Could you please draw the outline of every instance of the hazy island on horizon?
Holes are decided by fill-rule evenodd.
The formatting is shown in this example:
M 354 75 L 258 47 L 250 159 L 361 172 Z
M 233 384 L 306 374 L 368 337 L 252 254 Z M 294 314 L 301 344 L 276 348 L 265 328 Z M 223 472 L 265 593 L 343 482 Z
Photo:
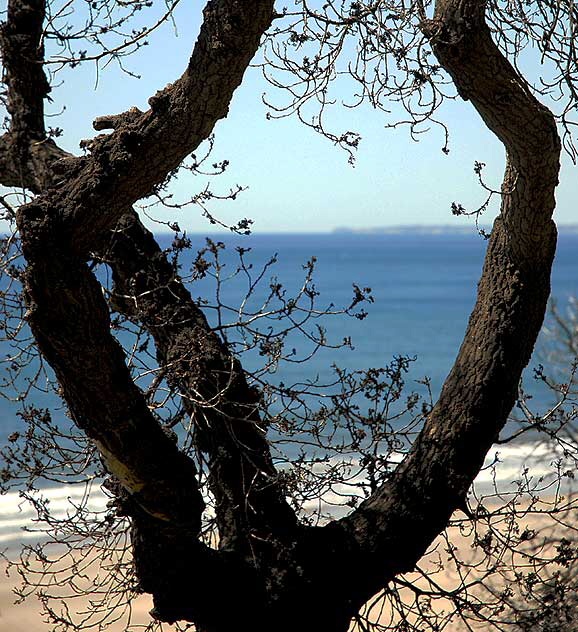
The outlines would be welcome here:
M 480 225 L 476 227 L 471 225 L 414 225 L 377 226 L 364 228 L 344 227 L 336 227 L 331 233 L 338 234 L 401 235 L 405 234 L 422 235 L 464 235 L 479 232 L 489 233 L 491 230 L 491 225 Z M 558 230 L 561 234 L 578 234 L 578 224 L 562 224 L 557 226 Z

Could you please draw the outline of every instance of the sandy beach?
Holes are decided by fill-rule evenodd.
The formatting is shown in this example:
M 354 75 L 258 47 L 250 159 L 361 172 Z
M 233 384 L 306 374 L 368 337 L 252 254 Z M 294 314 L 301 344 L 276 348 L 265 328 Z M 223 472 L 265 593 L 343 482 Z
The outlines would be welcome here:
M 497 630 L 501 632 L 519 632 L 520 626 L 514 623 L 516 618 L 511 608 L 503 607 L 502 594 L 507 594 L 512 603 L 535 614 L 541 607 L 539 602 L 521 597 L 520 588 L 529 586 L 526 582 L 536 580 L 534 595 L 539 595 L 543 580 L 551 580 L 554 573 L 567 572 L 573 583 L 567 592 L 574 595 L 578 581 L 578 557 L 576 528 L 577 498 L 560 496 L 529 500 L 527 496 L 520 496 L 509 504 L 497 503 L 495 499 L 485 504 L 488 514 L 473 521 L 464 520 L 464 513 L 456 512 L 450 527 L 436 539 L 425 556 L 419 561 L 416 571 L 400 577 L 389 598 L 367 603 L 365 615 L 369 621 L 377 621 L 388 629 L 397 630 L 396 625 L 403 621 L 411 625 L 417 623 L 416 611 L 423 617 L 413 630 L 443 629 L 449 632 L 463 632 Z M 568 564 L 552 562 L 560 553 L 560 543 L 565 537 L 569 543 Z M 479 613 L 501 622 L 495 627 L 474 614 L 480 604 L 490 605 Z M 536 627 L 532 630 L 555 629 L 575 632 L 578 627 Z M 425 625 L 423 620 L 429 620 L 433 627 Z M 359 632 L 362 628 L 352 627 L 351 631 Z
M 46 615 L 42 614 L 43 607 L 41 601 L 34 595 L 27 598 L 23 603 L 18 604 L 14 603 L 18 598 L 13 591 L 19 588 L 21 582 L 15 572 L 11 571 L 9 576 L 6 575 L 6 563 L 1 563 L 0 570 L 2 577 L 0 584 L 0 632 L 46 632 L 52 628 Z M 149 595 L 144 595 L 134 600 L 132 606 L 132 623 L 137 624 L 145 624 L 151 621 L 148 611 L 152 608 L 152 601 Z M 70 608 L 80 611 L 89 611 L 91 598 L 87 597 L 75 599 L 74 603 L 70 602 Z M 110 624 L 106 628 L 107 632 L 125 632 L 126 628 L 124 620 L 119 620 Z M 173 630 L 173 626 L 165 626 L 166 631 Z
M 127 625 L 127 610 L 122 599 L 113 591 L 108 595 L 102 581 L 103 574 L 98 558 L 93 552 L 88 551 L 63 556 L 59 564 L 55 564 L 53 570 L 60 568 L 65 576 L 73 575 L 74 585 L 79 589 L 93 588 L 94 592 L 80 596 L 72 596 L 71 591 L 63 589 L 53 583 L 49 574 L 43 576 L 41 570 L 46 567 L 32 556 L 29 561 L 29 577 L 42 584 L 45 592 L 52 595 L 57 595 L 62 598 L 47 602 L 57 615 L 68 616 L 67 610 L 72 613 L 81 613 L 80 617 L 84 619 L 92 612 L 98 609 L 98 602 L 115 603 L 119 605 L 101 629 L 110 632 L 125 632 Z M 22 590 L 30 592 L 23 584 L 17 570 L 14 566 L 3 560 L 0 564 L 1 579 L 0 584 L 0 632 L 47 632 L 54 626 L 45 610 L 41 599 L 35 594 L 30 594 L 22 601 L 17 593 Z M 141 625 L 150 623 L 149 611 L 152 607 L 152 598 L 145 594 L 134 598 L 130 604 L 130 620 L 132 625 Z M 17 560 L 20 548 L 14 544 L 5 554 L 10 561 Z M 113 560 L 118 562 L 118 556 L 113 554 L 102 564 L 106 568 Z M 164 625 L 162 629 L 168 632 L 176 628 Z M 61 552 L 53 551 L 53 559 L 58 559 Z M 96 614 L 94 621 L 101 620 L 101 615 Z M 70 562 L 73 557 L 76 565 L 71 567 Z M 71 617 L 77 621 L 79 617 Z
M 488 599 L 487 588 L 475 586 L 477 579 L 482 578 L 497 561 L 502 565 L 501 578 L 496 578 L 498 591 L 502 590 L 513 577 L 511 569 L 514 563 L 523 573 L 528 571 L 528 553 L 538 547 L 542 558 L 556 555 L 555 544 L 568 530 L 559 524 L 577 510 L 567 501 L 562 499 L 557 506 L 568 509 L 557 512 L 555 521 L 544 512 L 554 506 L 552 500 L 535 505 L 528 511 L 517 506 L 516 517 L 506 509 L 493 513 L 496 507 L 488 507 L 492 517 L 485 517 L 474 523 L 461 521 L 464 516 L 458 512 L 453 526 L 438 538 L 419 564 L 420 571 L 404 575 L 401 579 L 407 586 L 398 585 L 397 595 L 386 603 L 376 603 L 369 609 L 368 618 L 393 627 L 405 615 L 410 623 L 409 608 L 423 609 L 425 605 L 433 612 L 447 614 L 455 610 L 455 605 L 443 598 L 433 599 L 426 595 L 433 588 L 432 579 L 439 588 L 452 592 L 467 583 L 475 585 L 465 593 L 474 603 L 477 598 Z M 51 629 L 46 617 L 41 614 L 43 603 L 33 594 L 18 606 L 14 604 L 16 598 L 14 591 L 21 581 L 13 567 L 6 576 L 6 561 L 0 565 L 3 580 L 0 584 L 0 632 L 46 632 Z M 143 625 L 151 621 L 148 612 L 152 606 L 150 595 L 141 595 L 131 603 L 131 623 Z M 66 606 L 72 611 L 88 613 L 92 610 L 94 595 L 71 598 L 65 597 Z M 85 560 L 81 555 L 81 562 L 75 572 L 85 576 L 85 583 L 77 582 L 80 587 L 91 581 L 98 585 L 98 559 L 83 567 Z M 125 632 L 126 618 L 105 624 L 107 632 Z M 448 619 L 447 630 L 460 631 L 468 628 L 457 618 Z M 488 630 L 487 625 L 469 621 L 472 630 Z M 17 555 L 18 549 L 14 546 L 8 554 L 12 559 Z M 162 626 L 166 632 L 176 629 L 172 626 Z M 96 573 L 97 580 L 89 578 L 90 572 Z M 56 611 L 64 606 L 56 603 Z M 508 538 L 513 546 L 507 547 Z M 113 593 L 110 603 L 116 598 Z M 505 625 L 504 630 L 513 629 Z M 103 592 L 98 588 L 96 595 Z

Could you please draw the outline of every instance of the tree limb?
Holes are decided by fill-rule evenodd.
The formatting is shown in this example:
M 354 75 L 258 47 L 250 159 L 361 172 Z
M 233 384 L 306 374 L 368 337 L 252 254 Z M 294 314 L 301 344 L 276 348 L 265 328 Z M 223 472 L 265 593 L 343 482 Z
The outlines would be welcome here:
M 109 137 L 94 140 L 91 157 L 73 158 L 46 138 L 43 126 L 21 124 L 18 139 L 28 154 L 16 161 L 16 175 L 10 168 L 9 146 L 0 156 L 0 178 L 5 185 L 23 186 L 42 194 L 17 216 L 27 267 L 23 278 L 28 311 L 27 318 L 41 351 L 55 371 L 73 419 L 96 444 L 108 468 L 125 491 L 116 490 L 133 522 L 132 540 L 135 564 L 142 588 L 154 594 L 157 617 L 165 621 L 192 617 L 199 623 L 210 617 L 229 627 L 234 620 L 232 611 L 214 615 L 223 589 L 244 604 L 263 598 L 263 582 L 252 569 L 256 549 L 273 536 L 285 540 L 296 527 L 296 518 L 283 497 L 256 409 L 257 395 L 250 390 L 240 368 L 217 339 L 150 235 L 133 214 L 124 219 L 125 227 L 133 220 L 131 235 L 119 232 L 109 255 L 117 283 L 138 291 L 143 283 L 159 282 L 169 293 L 152 288 L 151 300 L 138 301 L 139 309 L 133 312 L 154 334 L 160 359 L 173 368 L 172 383 L 197 397 L 222 397 L 206 415 L 199 433 L 210 455 L 223 546 L 236 552 L 217 556 L 195 539 L 204 505 L 196 485 L 195 466 L 160 429 L 130 376 L 120 346 L 110 334 L 110 319 L 100 286 L 82 259 L 101 241 L 107 228 L 123 211 L 109 174 L 131 178 L 134 200 L 142 197 L 144 188 L 154 186 L 208 135 L 217 119 L 226 114 L 228 103 L 269 19 L 271 3 L 261 3 L 250 11 L 237 2 L 209 2 L 203 34 L 190 62 L 201 69 L 194 75 L 189 70 L 179 82 L 151 99 L 152 110 L 144 114 L 134 109 L 121 115 L 97 118 L 94 128 L 118 130 Z M 86 194 L 86 187 L 98 190 L 108 214 L 102 224 L 88 219 L 87 209 L 96 208 L 94 195 Z M 118 158 L 118 148 L 137 136 L 151 151 Z M 197 567 L 203 583 L 191 594 L 188 579 L 192 565 Z M 27 16 L 42 25 L 44 5 L 39 5 Z M 30 94 L 35 110 L 43 113 L 43 93 Z M 4 29 L 14 41 L 20 38 L 17 27 Z M 20 83 L 15 80 L 7 86 L 12 100 Z M 189 113 L 188 138 L 181 128 Z M 148 161 L 154 173 L 138 171 Z M 11 72 L 16 76 L 19 70 L 17 54 Z M 243 19 L 238 32 L 233 27 L 238 17 Z M 15 138 L 10 131 L 3 140 L 9 143 Z M 119 164 L 130 163 L 122 175 Z M 41 58 L 34 61 L 41 73 Z
M 199 448 L 208 454 L 211 488 L 215 497 L 221 548 L 232 548 L 250 558 L 260 557 L 259 551 L 270 546 L 271 536 L 285 540 L 295 532 L 296 516 L 287 503 L 270 455 L 270 450 L 259 414 L 259 393 L 249 387 L 240 365 L 210 328 L 204 315 L 194 302 L 150 232 L 143 226 L 135 212 L 131 211 L 123 216 L 117 225 L 110 242 L 99 256 L 112 268 L 114 285 L 113 294 L 116 308 L 134 321 L 141 323 L 153 335 L 159 366 L 165 369 L 168 382 L 173 390 L 181 394 L 183 406 L 195 422 L 195 441 Z
M 217 121 L 226 116 L 231 98 L 259 44 L 260 39 L 272 20 L 273 0 L 258 0 L 249 4 L 238 0 L 211 0 L 204 10 L 204 21 L 186 71 L 179 79 L 149 99 L 150 110 L 139 116 L 130 117 L 130 122 L 108 135 L 98 136 L 89 143 L 90 155 L 75 177 L 68 177 L 21 209 L 19 213 L 19 228 L 24 240 L 43 239 L 45 230 L 52 230 L 55 223 L 68 235 L 68 247 L 81 258 L 86 256 L 105 231 L 113 227 L 125 210 L 138 200 L 151 194 L 180 163 L 208 137 Z M 98 118 L 97 127 L 101 127 L 102 121 Z M 49 226 L 43 226 L 50 216 Z
M 10 115 L 10 126 L 8 131 L 0 137 L 0 177 L 4 186 L 22 187 L 37 192 L 45 189 L 51 178 L 50 164 L 54 161 L 69 156 L 47 137 L 44 121 L 44 99 L 48 97 L 51 89 L 43 70 L 44 50 L 42 37 L 45 12 L 44 0 L 9 0 L 6 21 L 0 27 L 0 48 L 2 55 L 4 74 L 3 80 L 8 90 L 7 110 Z
M 106 256 L 121 294 L 137 293 L 138 309 L 128 310 L 153 333 L 161 366 L 166 366 L 170 382 L 189 397 L 184 400 L 188 411 L 204 418 L 198 421 L 198 439 L 208 452 L 223 547 L 243 545 L 246 556 L 271 535 L 269 522 L 274 522 L 277 534 L 294 530 L 296 519 L 281 493 L 257 410 L 258 395 L 250 390 L 239 366 L 211 332 L 204 317 L 182 285 L 173 276 L 172 268 L 151 236 L 132 211 L 122 220 Z M 191 109 L 190 117 L 197 117 L 201 107 L 211 111 L 208 121 L 196 120 L 195 124 L 209 129 L 215 118 L 227 111 L 226 89 L 216 90 L 217 67 L 225 65 L 228 74 L 218 71 L 231 93 L 243 70 L 243 56 L 237 55 L 240 34 L 230 29 L 241 6 L 231 2 L 228 12 L 224 3 L 211 3 L 206 12 L 210 25 L 204 24 L 204 38 L 196 46 L 187 72 L 179 82 L 151 99 L 153 108 L 164 102 L 163 110 L 155 113 L 165 130 L 174 125 L 176 115 L 169 99 L 183 100 L 179 93 L 185 83 L 193 93 L 187 104 Z M 43 99 L 47 93 L 33 91 L 22 96 L 30 102 L 37 119 L 22 119 L 19 87 L 30 91 L 30 83 L 20 81 L 23 63 L 17 51 L 6 59 L 12 79 L 7 86 L 17 117 L 11 126 L 20 130 L 20 137 L 33 157 L 36 145 L 45 149 L 35 163 L 16 161 L 18 171 L 16 179 L 10 176 L 8 169 L 0 170 L 4 184 L 17 184 L 43 193 L 54 182 L 86 177 L 93 166 L 90 158 L 75 158 L 61 151 L 45 134 L 43 119 Z M 125 136 L 135 135 L 145 115 L 135 107 L 123 114 L 98 117 L 93 123 L 96 130 L 113 129 Z M 43 73 L 40 40 L 44 10 L 42 2 L 37 4 L 27 18 L 36 17 L 30 47 L 39 51 L 32 68 L 49 88 Z M 5 27 L 7 48 L 24 37 L 13 24 Z M 107 153 L 103 143 L 115 142 L 114 136 L 97 138 L 91 150 Z M 180 146 L 162 140 L 163 154 L 184 150 L 182 137 Z M 195 84 L 211 86 L 211 93 L 195 94 Z M 213 403 L 201 410 L 192 403 L 200 398 Z M 259 42 L 252 22 L 248 42 Z M 231 74 L 230 55 L 236 55 L 235 65 Z M 18 0 L 12 0 L 13 13 L 18 10 Z M 139 291 L 150 293 L 146 299 L 138 296 Z M 182 118 L 177 133 L 183 137 Z M 175 165 L 164 166 L 163 176 Z M 252 13 L 243 20 L 255 21 Z M 192 144 L 199 142 L 198 130 Z M 198 69 L 205 66 L 206 77 Z M 198 73 L 192 76 L 190 70 L 194 67 Z M 12 127 L 7 140 L 14 137 Z M 267 13 L 262 2 L 261 14 Z M 112 204 L 107 196 L 107 209 Z M 244 56 L 250 59 L 250 49 Z
M 343 529 L 358 546 L 359 556 L 368 565 L 362 581 L 344 590 L 357 592 L 359 606 L 395 575 L 411 570 L 449 520 L 452 513 L 464 505 L 466 494 L 515 402 L 519 378 L 529 360 L 544 317 L 550 289 L 549 280 L 557 233 L 551 219 L 555 204 L 554 191 L 558 181 L 560 144 L 553 115 L 533 97 L 521 78 L 494 44 L 484 19 L 484 3 L 477 0 L 438 0 L 433 20 L 422 25 L 442 66 L 451 74 L 461 95 L 470 100 L 488 126 L 505 144 L 508 160 L 503 186 L 501 213 L 494 225 L 478 290 L 477 300 L 459 353 L 435 406 L 407 457 L 383 486 L 350 515 L 330 527 Z

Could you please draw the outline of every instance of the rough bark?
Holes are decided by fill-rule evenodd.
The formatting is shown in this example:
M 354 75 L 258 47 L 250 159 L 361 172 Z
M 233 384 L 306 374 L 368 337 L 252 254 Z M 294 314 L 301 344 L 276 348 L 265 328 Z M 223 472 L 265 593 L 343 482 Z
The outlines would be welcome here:
M 478 289 L 477 299 L 458 355 L 437 402 L 411 450 L 390 480 L 339 525 L 357 544 L 369 570 L 350 590 L 359 590 L 359 605 L 397 574 L 411 570 L 456 509 L 464 505 L 465 496 L 515 402 L 520 376 L 529 360 L 543 320 L 550 289 L 549 281 L 556 241 L 556 230 L 551 218 L 555 206 L 554 191 L 558 182 L 560 143 L 553 114 L 533 97 L 526 84 L 497 48 L 484 21 L 484 3 L 479 0 L 443 0 L 437 3 L 434 18 L 422 26 L 440 63 L 452 77 L 462 97 L 469 99 L 489 128 L 503 141 L 508 158 L 503 182 L 501 212 L 493 228 Z
M 55 370 L 74 420 L 97 444 L 109 468 L 119 480 L 132 521 L 135 562 L 142 588 L 154 595 L 158 619 L 195 621 L 201 630 L 220 632 L 234 628 L 344 632 L 357 609 L 396 574 L 411 570 L 455 510 L 462 506 L 468 489 L 512 408 L 521 371 L 528 361 L 544 315 L 555 243 L 552 215 L 560 146 L 552 114 L 536 101 L 521 78 L 494 45 L 484 19 L 484 3 L 477 0 L 438 0 L 433 19 L 422 24 L 439 62 L 453 78 L 461 95 L 473 104 L 488 127 L 504 142 L 508 157 L 501 213 L 492 231 L 475 306 L 459 354 L 435 406 L 409 455 L 385 484 L 347 518 L 313 529 L 299 528 L 278 487 L 257 412 L 257 399 L 247 386 L 241 370 L 215 336 L 147 232 L 128 209 L 133 202 L 151 192 L 209 132 L 226 111 L 231 96 L 271 19 L 272 2 L 241 3 L 235 0 L 214 0 L 207 5 L 203 27 L 185 76 L 150 99 L 151 110 L 96 119 L 95 128 L 115 131 L 92 142 L 90 156 L 53 161 L 64 154 L 47 141 L 37 102 L 26 105 L 27 73 L 35 72 L 13 51 L 18 37 L 41 60 L 40 40 L 43 6 L 35 0 L 11 0 L 1 40 L 5 58 L 13 128 L 0 142 L 0 181 L 44 192 L 19 212 L 18 224 L 28 265 L 24 279 L 30 325 L 40 349 Z M 110 334 L 108 307 L 84 259 L 98 247 L 111 264 L 118 293 L 135 299 L 117 307 L 148 328 L 154 337 L 160 364 L 170 368 L 169 381 L 182 392 L 198 422 L 197 442 L 211 457 L 224 550 L 212 551 L 195 540 L 203 504 L 196 486 L 194 466 L 162 432 L 129 375 L 120 347 Z M 107 253 L 103 249 L 108 229 L 118 224 L 122 230 Z M 48 147 L 36 162 L 30 159 L 33 146 Z M 198 402 L 217 402 L 212 408 Z M 330 602 L 329 612 L 319 605 Z
M 266 562 L 268 549 L 276 538 L 286 542 L 296 530 L 296 517 L 284 498 L 278 475 L 274 468 L 259 411 L 260 393 L 248 386 L 243 370 L 208 324 L 206 318 L 181 282 L 151 233 L 142 224 L 135 212 L 124 215 L 115 228 L 112 238 L 101 256 L 112 269 L 114 282 L 113 295 L 116 309 L 144 326 L 153 336 L 159 365 L 172 389 L 181 394 L 183 406 L 194 421 L 196 446 L 207 454 L 211 488 L 217 503 L 216 508 L 221 548 L 234 550 L 262 564 Z
M 121 485 L 124 508 L 133 518 L 133 541 L 137 573 L 144 589 L 154 593 L 157 617 L 169 620 L 194 616 L 196 621 L 214 620 L 206 629 L 231 625 L 231 611 L 218 613 L 221 589 L 229 590 L 240 602 L 249 603 L 263 592 L 255 589 L 254 570 L 244 563 L 252 536 L 271 536 L 264 528 L 270 523 L 287 532 L 295 528 L 295 518 L 277 489 L 274 472 L 258 420 L 243 421 L 245 426 L 227 436 L 230 418 L 220 434 L 225 446 L 212 437 L 213 450 L 220 453 L 218 468 L 231 485 L 222 490 L 221 526 L 231 547 L 243 539 L 243 555 L 232 556 L 222 551 L 220 557 L 195 540 L 203 504 L 196 486 L 194 465 L 164 433 L 149 412 L 142 394 L 132 382 L 120 348 L 110 333 L 109 311 L 96 280 L 83 260 L 125 209 L 123 202 L 137 200 L 152 189 L 209 134 L 217 120 L 226 114 L 229 101 L 271 17 L 271 2 L 254 3 L 249 10 L 237 2 L 210 2 L 205 11 L 205 22 L 188 70 L 180 80 L 151 99 L 151 110 L 145 114 L 132 110 L 124 115 L 96 119 L 95 129 L 118 128 L 116 132 L 93 143 L 91 157 L 71 158 L 46 139 L 43 128 L 29 120 L 8 134 L 8 141 L 16 140 L 29 151 L 16 160 L 18 178 L 6 165 L 15 159 L 1 146 L 0 172 L 3 184 L 23 186 L 44 193 L 18 212 L 18 222 L 24 255 L 28 263 L 23 280 L 29 323 L 39 347 L 55 371 L 73 419 L 97 445 L 108 468 Z M 212 354 L 222 366 L 231 358 L 211 334 L 197 309 L 189 331 L 197 348 L 206 346 L 204 357 L 208 371 Z M 240 394 L 227 415 L 247 417 L 246 408 L 254 417 L 255 399 L 236 365 L 235 389 Z M 31 7 L 13 0 L 11 18 L 23 10 L 35 25 L 23 24 L 32 33 L 30 47 L 39 49 L 44 5 Z M 43 92 L 26 93 L 27 80 L 7 83 L 11 102 L 31 101 L 30 110 L 42 112 Z M 116 279 L 127 280 L 140 264 L 144 269 L 151 237 L 140 232 L 142 260 L 125 262 L 120 255 L 111 263 L 125 267 Z M 170 341 L 165 332 L 160 334 L 160 354 L 172 354 L 181 366 L 188 360 L 176 356 L 188 344 L 184 334 L 175 337 L 172 353 L 166 349 Z M 4 29 L 10 45 L 23 39 L 22 24 L 16 18 Z M 272 500 L 285 519 L 266 516 L 260 507 L 259 496 Z M 247 490 L 248 478 L 235 480 L 242 462 L 260 475 Z M 41 153 L 37 164 L 27 159 L 39 137 L 50 150 Z M 152 278 L 166 279 L 168 262 L 158 255 Z M 189 575 L 193 567 L 211 591 L 190 586 Z M 21 60 L 3 56 L 9 72 L 19 77 Z M 248 499 L 255 503 L 235 517 L 231 506 Z M 135 141 L 136 153 L 120 155 L 128 139 Z M 156 332 L 164 332 L 148 309 L 148 322 Z M 214 374 L 217 385 L 226 379 Z M 236 451 L 228 455 L 226 442 Z M 238 447 L 243 438 L 245 452 Z
M 259 0 L 248 5 L 240 0 L 210 0 L 204 10 L 204 21 L 186 71 L 180 78 L 149 99 L 150 110 L 142 113 L 135 109 L 129 117 L 109 117 L 109 125 L 118 128 L 108 135 L 100 135 L 87 144 L 91 154 L 83 159 L 72 158 L 68 171 L 66 164 L 60 165 L 61 179 L 50 189 L 19 211 L 19 227 L 24 241 L 44 241 L 47 234 L 57 229 L 66 232 L 68 249 L 81 258 L 86 257 L 106 230 L 111 228 L 125 211 L 136 201 L 151 194 L 212 131 L 216 122 L 226 116 L 231 98 L 259 44 L 260 38 L 272 20 L 273 0 Z M 95 125 L 100 129 L 107 126 L 106 117 L 100 117 Z
M 53 230 L 44 230 L 44 240 L 29 240 L 26 230 L 21 231 L 22 247 L 28 263 L 23 280 L 25 298 L 28 306 L 27 319 L 41 350 L 52 366 L 61 384 L 63 395 L 76 422 L 96 443 L 109 469 L 124 485 L 127 491 L 153 516 L 166 520 L 173 520 L 192 534 L 198 531 L 203 503 L 195 483 L 195 467 L 164 434 L 150 413 L 143 396 L 132 381 L 119 346 L 111 335 L 108 310 L 99 285 L 85 264 L 61 245 L 66 241 L 60 230 L 61 224 L 48 218 L 38 218 Z M 1 38 L 11 124 L 3 150 L 13 142 L 20 148 L 19 184 L 35 191 L 44 189 L 53 180 L 53 161 L 69 156 L 47 140 L 43 120 L 43 100 L 50 91 L 40 63 L 43 55 L 41 42 L 44 3 L 11 0 L 6 23 L 2 25 Z M 2 184 L 12 184 L 12 168 L 2 173 Z M 15 159 L 8 149 L 0 158 L 0 166 Z M 144 447 L 147 457 L 139 459 L 140 447 Z M 164 488 L 166 495 L 162 499 L 158 492 Z
M 205 22 L 187 71 L 180 80 L 151 99 L 152 109 L 146 113 L 133 112 L 123 119 L 122 129 L 96 142 L 91 157 L 61 161 L 56 172 L 66 176 L 29 205 L 20 209 L 18 223 L 24 253 L 29 264 L 26 271 L 25 288 L 29 309 L 29 322 L 42 352 L 52 362 L 76 421 L 85 429 L 91 431 L 107 453 L 111 442 L 99 437 L 99 420 L 90 421 L 89 409 L 104 413 L 97 384 L 92 390 L 70 354 L 94 371 L 92 381 L 110 380 L 110 386 L 126 393 L 126 410 L 120 407 L 118 417 L 126 416 L 132 432 L 132 408 L 141 424 L 148 414 L 151 429 L 155 426 L 161 432 L 129 378 L 122 356 L 109 330 L 107 308 L 100 289 L 82 261 L 89 249 L 124 210 L 123 200 L 135 201 L 147 193 L 210 133 L 216 121 L 226 114 L 229 101 L 271 17 L 271 2 L 255 3 L 249 12 L 240 3 L 210 2 L 205 10 Z M 9 77 L 24 75 L 24 79 L 8 82 L 10 103 L 31 102 L 30 110 L 35 114 L 22 121 L 16 115 L 14 124 L 19 141 L 31 143 L 45 132 L 37 122 L 42 110 L 43 92 L 30 94 L 29 78 L 9 56 L 5 58 Z M 32 6 L 13 0 L 11 9 L 16 17 L 3 30 L 9 49 L 32 31 L 28 48 L 39 51 L 44 5 Z M 128 137 L 138 140 L 134 154 L 122 153 Z M 101 427 L 112 433 L 116 421 L 111 411 L 110 422 L 102 420 Z M 120 119 L 109 120 L 97 119 L 96 126 L 117 125 Z M 127 467 L 122 480 L 130 488 L 131 467 Z M 114 409 L 116 396 L 114 390 L 107 395 L 115 395 L 110 401 Z M 159 445 L 171 445 L 166 436 Z M 17 19 L 23 12 L 27 21 Z M 159 145 L 167 150 L 158 152 Z M 119 471 L 118 463 L 111 468 Z M 71 330 L 63 331 L 70 324 Z
M 53 158 L 60 158 L 64 153 L 59 153 L 53 141 L 46 136 L 43 101 L 49 95 L 50 87 L 43 70 L 44 49 L 42 41 L 42 33 L 45 10 L 44 0 L 8 0 L 6 21 L 0 27 L 0 46 L 2 53 L 4 72 L 3 81 L 7 88 L 7 109 L 10 116 L 9 131 L 0 137 L 0 170 L 3 186 L 25 186 L 36 192 L 42 190 L 45 180 L 45 168 L 47 164 L 43 158 L 43 154 L 54 153 Z

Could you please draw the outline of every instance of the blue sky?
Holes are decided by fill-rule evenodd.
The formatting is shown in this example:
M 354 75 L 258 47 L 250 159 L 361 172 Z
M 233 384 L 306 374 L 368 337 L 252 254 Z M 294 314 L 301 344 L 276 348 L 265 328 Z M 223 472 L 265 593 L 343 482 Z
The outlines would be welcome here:
M 414 143 L 407 128 L 387 129 L 388 115 L 368 108 L 349 109 L 335 106 L 331 116 L 337 129 L 360 131 L 362 138 L 354 167 L 348 164 L 346 153 L 299 123 L 298 119 L 266 120 L 267 109 L 261 99 L 263 92 L 276 101 L 282 97 L 262 79 L 258 69 L 249 69 L 231 104 L 229 116 L 216 126 L 213 160 L 230 160 L 226 175 L 211 179 L 210 186 L 217 193 L 237 184 L 248 188 L 233 202 L 213 202 L 208 210 L 228 224 L 246 216 L 254 220 L 254 230 L 261 232 L 317 232 L 342 227 L 364 228 L 402 224 L 473 224 L 473 219 L 452 217 L 450 207 L 453 200 L 474 209 L 486 198 L 473 171 L 474 161 L 486 162 L 484 173 L 487 184 L 499 189 L 504 162 L 503 147 L 482 124 L 469 102 L 448 102 L 441 115 L 450 128 L 450 154 L 440 151 L 445 139 L 436 127 Z M 150 37 L 150 44 L 124 64 L 143 78 L 137 80 L 121 72 L 114 64 L 98 70 L 93 62 L 57 75 L 64 82 L 52 92 L 54 101 L 49 107 L 54 114 L 66 106 L 63 115 L 49 119 L 49 124 L 66 130 L 60 144 L 77 153 L 79 139 L 94 136 L 91 123 L 96 116 L 121 112 L 134 105 L 146 110 L 148 97 L 183 73 L 199 27 L 200 11 L 189 4 L 177 7 L 175 18 L 179 37 L 169 22 Z M 560 224 L 578 222 L 574 209 L 578 190 L 575 165 L 564 155 L 556 218 Z M 153 211 L 162 220 L 175 220 L 187 231 L 214 230 L 193 206 L 183 211 Z M 186 198 L 205 188 L 210 179 L 184 173 L 173 187 L 176 196 Z M 496 208 L 481 219 L 484 224 L 491 223 Z

